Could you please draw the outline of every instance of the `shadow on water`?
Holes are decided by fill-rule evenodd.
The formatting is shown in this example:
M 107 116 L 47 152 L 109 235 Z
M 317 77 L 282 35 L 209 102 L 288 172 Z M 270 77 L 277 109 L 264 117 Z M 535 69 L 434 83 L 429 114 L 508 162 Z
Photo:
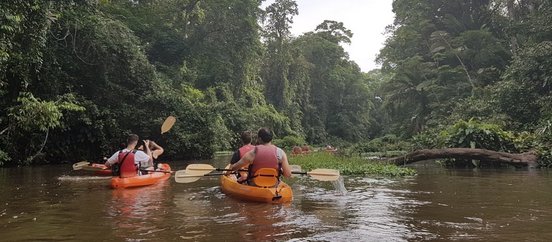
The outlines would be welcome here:
M 307 177 L 286 179 L 294 190 L 294 201 L 288 204 L 276 205 L 244 202 L 228 197 L 221 192 L 218 177 L 207 177 L 191 184 L 177 184 L 172 179 L 158 185 L 134 189 L 114 190 L 109 188 L 109 178 L 88 176 L 70 171 L 69 165 L 0 169 L 0 233 L 4 241 L 39 240 L 97 240 L 163 241 L 176 240 L 228 241 L 244 240 L 249 241 L 283 240 L 296 241 L 312 240 L 327 241 L 359 240 L 364 241 L 475 240 L 483 241 L 510 240 L 547 240 L 552 235 L 549 229 L 552 225 L 552 196 L 550 192 L 552 177 L 549 171 L 500 169 L 494 170 L 449 170 L 436 167 L 418 166 L 419 175 L 408 178 L 348 177 L 334 183 L 316 181 Z M 222 167 L 227 158 L 205 161 L 217 167 Z M 175 170 L 184 168 L 188 162 L 176 162 L 172 165 Z

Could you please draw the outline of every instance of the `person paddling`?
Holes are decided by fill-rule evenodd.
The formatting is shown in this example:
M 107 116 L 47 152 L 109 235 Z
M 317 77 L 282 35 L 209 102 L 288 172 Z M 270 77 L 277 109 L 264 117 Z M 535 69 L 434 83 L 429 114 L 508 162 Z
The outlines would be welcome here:
M 254 147 L 254 149 L 248 152 L 237 162 L 231 165 L 230 168 L 234 171 L 246 166 L 249 165 L 248 172 L 249 173 L 248 182 L 251 185 L 255 185 L 254 178 L 258 175 L 257 172 L 265 168 L 276 170 L 278 178 L 281 174 L 286 177 L 291 177 L 291 169 L 285 152 L 271 143 L 273 135 L 271 131 L 267 128 L 261 128 L 258 132 L 258 141 L 260 144 Z
M 113 167 L 114 175 L 119 176 L 123 178 L 127 177 L 131 177 L 139 175 L 140 169 L 146 168 L 152 165 L 151 151 L 149 145 L 149 140 L 144 141 L 145 152 L 140 150 L 135 150 L 137 144 L 139 139 L 138 135 L 134 134 L 130 134 L 127 139 L 127 147 L 121 150 L 114 153 L 104 164 L 108 167 Z
M 151 140 L 143 140 L 138 146 L 138 150 L 145 151 L 145 143 L 148 142 L 151 153 L 153 164 L 154 165 L 150 166 L 148 170 L 153 170 L 158 169 L 158 165 L 157 158 L 164 153 L 164 149 L 159 145 L 153 141 Z
M 234 152 L 231 159 L 230 164 L 234 164 L 238 162 L 246 153 L 254 149 L 256 147 L 251 144 L 252 140 L 252 136 L 250 131 L 245 131 L 241 133 L 241 137 L 242 145 L 239 149 Z M 238 182 L 243 183 L 241 182 L 246 181 L 247 177 L 247 172 L 239 172 L 238 175 Z

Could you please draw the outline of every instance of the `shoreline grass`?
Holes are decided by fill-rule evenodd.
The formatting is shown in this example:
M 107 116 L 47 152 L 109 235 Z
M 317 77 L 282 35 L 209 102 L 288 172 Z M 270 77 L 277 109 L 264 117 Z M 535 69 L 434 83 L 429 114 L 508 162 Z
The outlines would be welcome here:
M 385 164 L 379 163 L 358 157 L 349 157 L 333 155 L 322 152 L 316 152 L 308 155 L 294 156 L 288 156 L 291 165 L 299 165 L 306 171 L 320 168 L 335 169 L 339 170 L 342 175 L 377 175 L 395 177 L 412 176 L 416 174 L 416 171 L 410 168 L 401 167 L 391 164 Z

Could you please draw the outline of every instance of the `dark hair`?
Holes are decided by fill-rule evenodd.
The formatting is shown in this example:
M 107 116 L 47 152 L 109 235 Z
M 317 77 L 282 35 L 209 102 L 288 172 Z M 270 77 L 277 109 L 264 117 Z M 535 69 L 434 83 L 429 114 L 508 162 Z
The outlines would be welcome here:
M 272 141 L 273 135 L 271 131 L 267 128 L 261 128 L 260 130 L 259 128 L 258 134 L 257 134 L 262 143 L 268 143 Z
M 135 149 L 139 149 L 141 148 L 142 150 L 146 150 L 145 147 L 145 145 L 144 140 L 138 140 L 137 144 L 136 145 Z
M 241 133 L 241 140 L 243 144 L 250 144 L 252 140 L 252 136 L 250 131 L 245 131 Z
M 129 145 L 129 144 L 137 142 L 139 140 L 139 136 L 135 134 L 130 134 L 127 139 L 127 145 Z

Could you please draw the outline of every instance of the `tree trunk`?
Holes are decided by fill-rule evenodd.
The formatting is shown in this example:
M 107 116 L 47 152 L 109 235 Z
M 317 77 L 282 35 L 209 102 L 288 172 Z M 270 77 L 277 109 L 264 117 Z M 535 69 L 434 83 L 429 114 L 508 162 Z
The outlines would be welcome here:
M 389 159 L 388 162 L 397 165 L 404 165 L 424 160 L 441 159 L 445 158 L 468 159 L 466 160 L 472 159 L 479 160 L 482 162 L 497 162 L 515 165 L 530 166 L 532 167 L 537 166 L 537 155 L 533 152 L 529 152 L 517 154 L 513 154 L 504 152 L 500 152 L 482 149 L 462 148 L 448 148 L 444 149 L 427 149 L 417 150 L 406 155 Z

